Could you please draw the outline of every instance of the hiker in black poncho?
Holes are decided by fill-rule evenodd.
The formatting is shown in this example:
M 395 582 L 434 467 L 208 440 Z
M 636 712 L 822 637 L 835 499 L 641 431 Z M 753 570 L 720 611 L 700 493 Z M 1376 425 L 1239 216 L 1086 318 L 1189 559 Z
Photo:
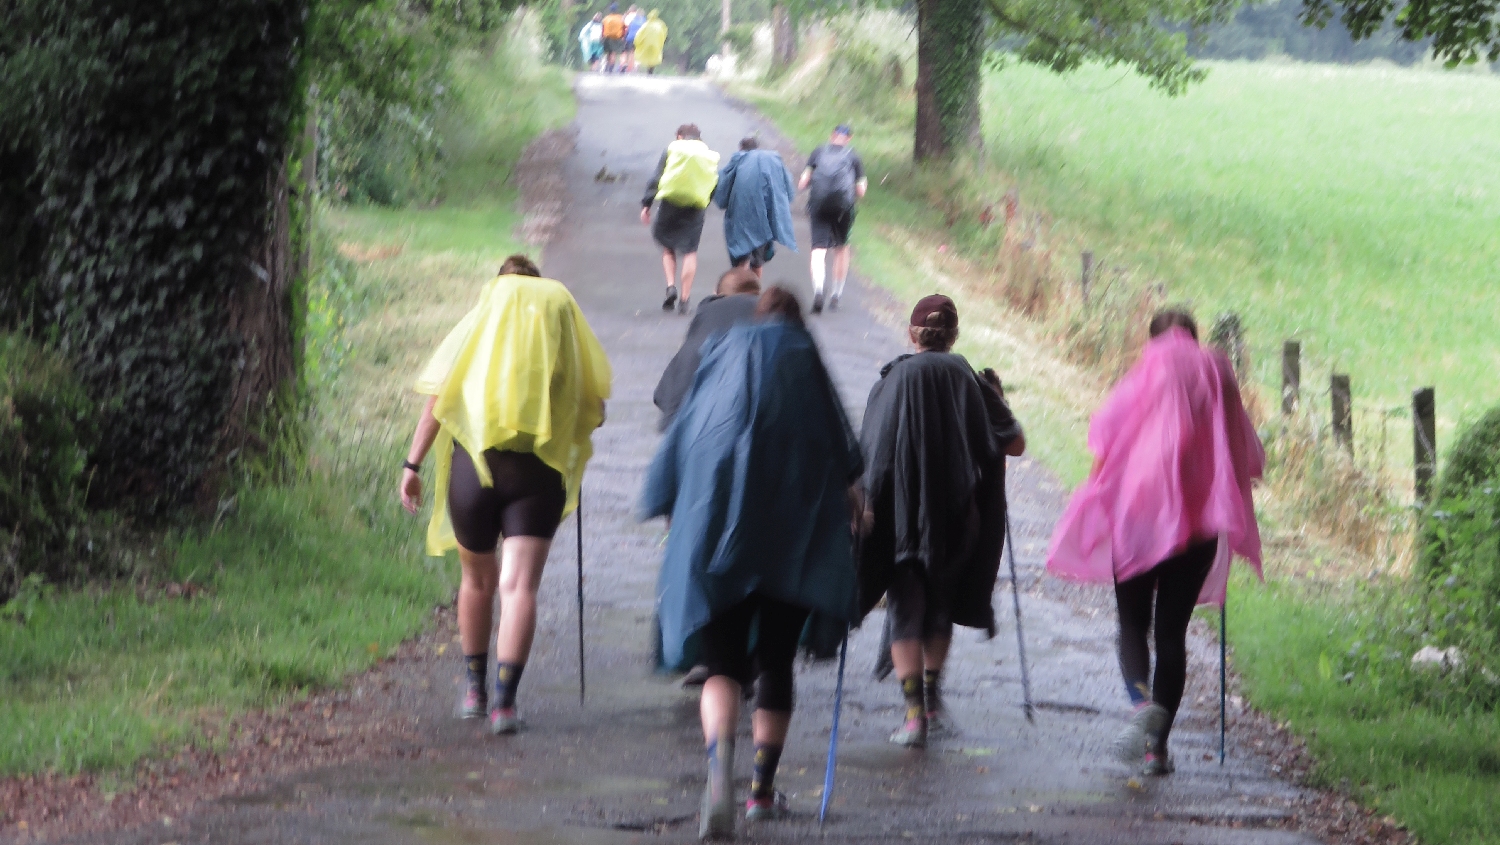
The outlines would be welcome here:
M 870 393 L 860 440 L 867 460 L 865 482 L 868 533 L 860 554 L 861 614 L 867 613 L 885 595 L 890 662 L 876 671 L 882 678 L 893 664 L 907 705 L 903 726 L 890 737 L 893 743 L 922 748 L 930 734 L 952 729 L 941 700 L 940 679 L 955 624 L 983 629 L 993 636 L 995 623 L 991 600 L 1003 548 L 1005 520 L 1005 455 L 1020 456 L 1026 447 L 1022 430 L 1005 402 L 998 377 L 988 368 L 981 377 L 963 357 L 950 352 L 958 331 L 956 307 L 948 297 L 935 294 L 919 300 L 911 316 L 910 338 L 919 352 L 901 356 L 887 365 Z

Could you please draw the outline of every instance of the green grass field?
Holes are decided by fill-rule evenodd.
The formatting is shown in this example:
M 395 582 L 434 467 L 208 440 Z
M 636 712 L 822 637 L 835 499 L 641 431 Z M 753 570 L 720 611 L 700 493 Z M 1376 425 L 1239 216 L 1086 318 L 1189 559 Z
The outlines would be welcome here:
M 459 63 L 460 96 L 449 115 L 450 203 L 427 209 L 333 209 L 325 213 L 325 246 L 364 257 L 313 284 L 309 358 L 318 362 L 309 450 L 301 480 L 281 486 L 251 486 L 238 492 L 238 511 L 219 522 L 162 538 L 148 583 L 107 585 L 50 594 L 37 601 L 26 624 L 0 620 L 0 773 L 104 771 L 128 778 L 132 764 L 198 739 L 229 716 L 341 683 L 347 675 L 367 668 L 429 622 L 433 606 L 449 601 L 457 581 L 456 564 L 422 556 L 420 540 L 426 522 L 405 515 L 395 498 L 400 464 L 420 404 L 408 387 L 419 365 L 472 302 L 478 285 L 492 276 L 499 257 L 523 248 L 515 239 L 517 190 L 506 180 L 529 138 L 572 119 L 572 98 L 564 74 L 502 49 L 488 57 L 463 57 Z M 192 599 L 167 598 L 160 586 L 167 582 L 189 582 L 202 588 Z
M 1312 386 L 1326 393 L 1328 367 L 1351 374 L 1355 394 L 1367 405 L 1407 405 L 1412 387 L 1436 385 L 1440 415 L 1449 422 L 1469 418 L 1500 399 L 1500 311 L 1493 298 L 1500 281 L 1500 76 L 1413 69 L 1258 63 L 1209 63 L 1209 78 L 1180 98 L 1166 98 L 1126 71 L 1089 68 L 1065 77 L 1019 65 L 989 75 L 984 96 L 986 145 L 991 160 L 1017 178 L 1024 201 L 1042 206 L 1109 261 L 1137 268 L 1206 315 L 1234 309 L 1245 319 L 1261 382 L 1278 384 L 1280 341 L 1300 337 Z

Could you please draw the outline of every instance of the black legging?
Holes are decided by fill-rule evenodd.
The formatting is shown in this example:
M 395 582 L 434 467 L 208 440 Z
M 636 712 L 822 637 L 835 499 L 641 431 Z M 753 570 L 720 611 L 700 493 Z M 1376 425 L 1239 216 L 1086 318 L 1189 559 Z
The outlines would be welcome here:
M 1171 716 L 1160 739 L 1164 746 L 1183 695 L 1186 671 L 1186 632 L 1195 604 L 1216 554 L 1218 540 L 1195 543 L 1146 573 L 1115 585 L 1120 625 L 1119 656 L 1122 673 L 1128 689 L 1145 685 L 1150 678 L 1152 700 L 1166 709 Z M 1147 638 L 1153 623 L 1153 597 L 1157 670 L 1151 679 L 1151 658 Z
M 804 624 L 810 614 L 809 610 L 753 592 L 749 597 L 714 616 L 702 630 L 702 662 L 713 676 L 728 676 L 743 685 L 755 682 L 756 709 L 789 713 L 793 708 L 793 671 L 796 652 Z M 752 625 L 755 629 L 755 646 L 749 645 Z

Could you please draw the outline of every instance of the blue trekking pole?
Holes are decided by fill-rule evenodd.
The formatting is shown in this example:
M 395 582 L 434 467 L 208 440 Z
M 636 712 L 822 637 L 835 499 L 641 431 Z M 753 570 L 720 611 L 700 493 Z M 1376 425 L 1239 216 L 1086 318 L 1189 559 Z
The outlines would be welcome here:
M 848 641 L 848 629 L 846 625 L 846 633 L 841 645 L 838 674 L 836 685 L 835 702 L 827 761 L 819 817 L 820 826 L 824 823 L 829 806 L 833 789 L 841 707 Z

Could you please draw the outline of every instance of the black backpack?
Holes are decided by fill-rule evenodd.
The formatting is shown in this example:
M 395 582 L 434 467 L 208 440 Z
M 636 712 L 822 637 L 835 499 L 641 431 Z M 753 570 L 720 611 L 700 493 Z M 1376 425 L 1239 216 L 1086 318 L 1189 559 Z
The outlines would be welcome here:
M 818 155 L 818 166 L 814 169 L 810 185 L 809 208 L 813 213 L 827 215 L 841 214 L 852 209 L 856 201 L 856 176 L 853 151 L 847 146 L 829 145 Z

